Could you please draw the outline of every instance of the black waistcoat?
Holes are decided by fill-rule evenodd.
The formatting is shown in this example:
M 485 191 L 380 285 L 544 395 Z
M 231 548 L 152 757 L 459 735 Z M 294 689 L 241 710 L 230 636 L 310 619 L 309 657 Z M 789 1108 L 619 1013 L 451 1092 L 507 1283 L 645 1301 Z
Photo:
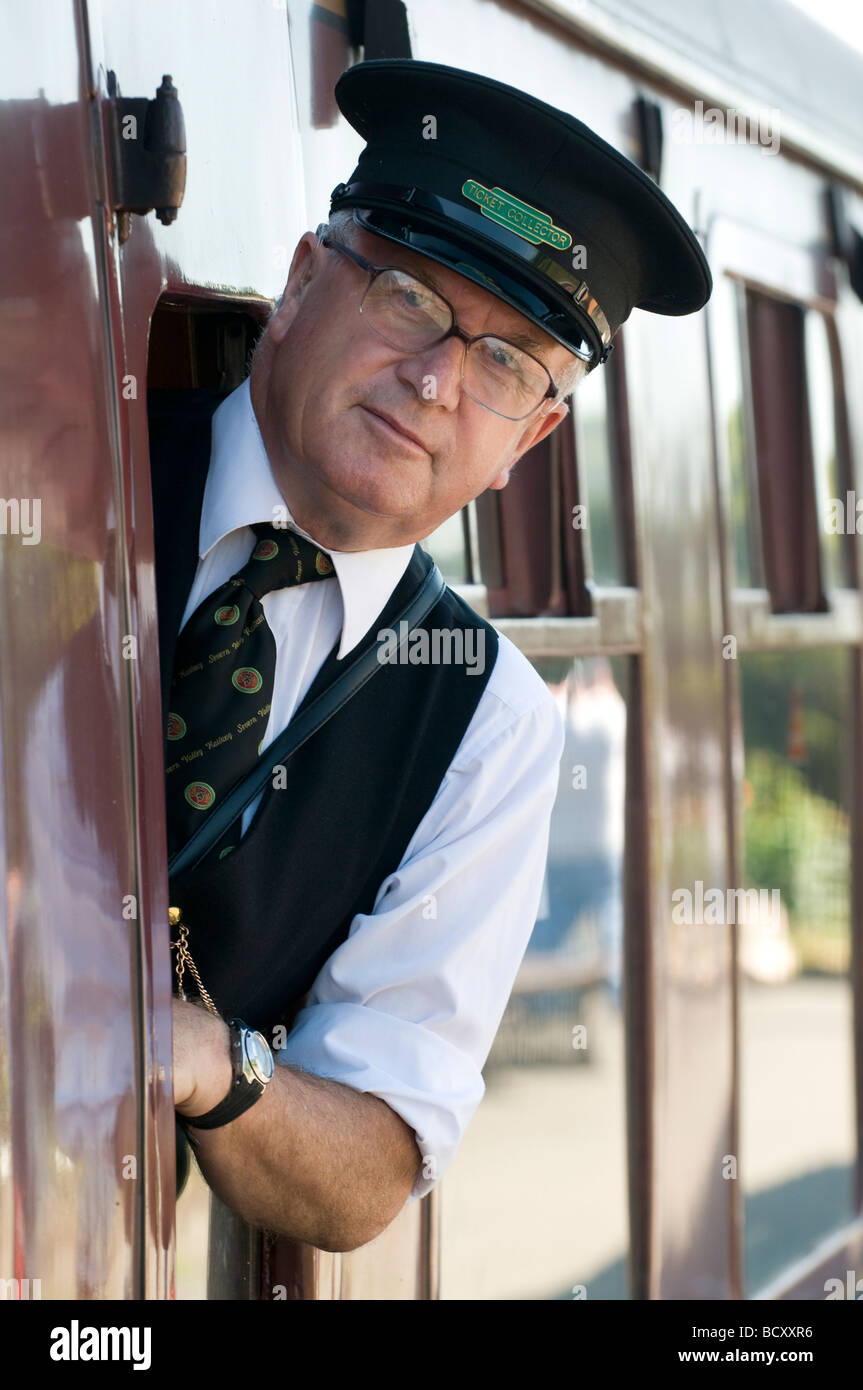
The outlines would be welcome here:
M 223 1015 L 236 1014 L 258 1027 L 268 1028 L 291 1014 L 328 957 L 345 938 L 356 913 L 370 914 L 380 885 L 397 868 L 416 829 L 431 804 L 479 702 L 497 655 L 496 631 L 447 588 L 423 624 L 425 628 L 477 630 L 472 642 L 484 641 L 484 670 L 471 675 L 467 664 L 387 664 L 287 762 L 284 789 L 269 784 L 247 833 L 230 855 L 171 884 L 171 903 L 181 906 L 190 931 L 189 945 L 203 980 Z M 224 397 L 213 392 L 151 392 L 149 403 L 163 707 L 165 721 L 175 642 L 196 569 L 201 504 L 210 454 L 212 413 Z M 405 574 L 366 637 L 388 626 L 411 596 L 430 561 L 418 544 Z M 303 708 L 344 666 L 335 660 L 336 645 L 328 655 L 299 708 Z

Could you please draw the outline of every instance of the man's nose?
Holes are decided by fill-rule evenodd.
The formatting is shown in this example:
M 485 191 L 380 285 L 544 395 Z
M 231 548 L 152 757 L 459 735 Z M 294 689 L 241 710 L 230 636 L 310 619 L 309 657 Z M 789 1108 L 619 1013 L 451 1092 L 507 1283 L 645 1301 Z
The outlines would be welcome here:
M 420 401 L 440 404 L 448 410 L 454 411 L 459 405 L 462 387 L 461 381 L 465 344 L 454 334 L 427 349 L 403 359 L 397 369 L 397 376 L 412 387 Z

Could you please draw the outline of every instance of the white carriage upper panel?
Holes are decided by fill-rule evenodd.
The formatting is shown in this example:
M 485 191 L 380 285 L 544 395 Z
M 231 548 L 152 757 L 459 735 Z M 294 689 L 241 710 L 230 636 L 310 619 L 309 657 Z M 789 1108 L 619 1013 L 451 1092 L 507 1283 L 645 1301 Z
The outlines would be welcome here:
M 157 251 L 167 286 L 195 285 L 275 297 L 283 288 L 291 252 L 306 225 L 301 153 L 286 7 L 269 0 L 148 0 L 145 6 L 130 0 L 94 0 L 88 5 L 92 79 L 101 98 L 108 97 L 109 72 L 114 72 L 123 98 L 154 97 L 164 74 L 170 74 L 179 96 L 186 128 L 187 168 L 185 195 L 175 223 L 164 227 L 153 214 L 131 217 L 136 260 L 144 243 Z

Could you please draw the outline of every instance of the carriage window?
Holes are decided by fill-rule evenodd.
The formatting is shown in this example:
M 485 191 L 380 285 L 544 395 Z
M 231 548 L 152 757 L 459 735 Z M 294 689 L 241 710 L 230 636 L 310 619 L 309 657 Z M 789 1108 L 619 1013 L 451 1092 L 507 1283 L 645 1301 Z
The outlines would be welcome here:
M 623 883 L 627 728 L 632 669 L 630 657 L 579 659 L 556 657 L 536 661 L 565 718 L 566 740 L 552 820 L 546 875 L 535 927 L 484 1073 L 487 1091 L 442 1187 L 441 1296 L 446 1299 L 627 1299 L 628 1224 L 623 977 Z
M 855 585 L 854 518 L 846 525 L 846 495 L 849 488 L 848 449 L 838 349 L 831 323 L 820 312 L 749 290 L 726 276 L 717 285 L 709 314 L 715 420 L 733 568 L 732 588 L 767 587 L 774 612 L 826 610 L 828 590 Z
M 588 616 L 593 612 L 588 584 L 623 585 L 633 583 L 631 549 L 623 542 L 630 526 L 631 500 L 628 469 L 623 466 L 625 430 L 621 419 L 625 409 L 621 343 L 615 357 L 580 381 L 570 401 L 571 415 L 518 461 L 504 490 L 486 490 L 467 511 L 467 521 L 453 517 L 424 542 L 450 581 L 485 584 L 491 617 Z
M 851 665 L 848 650 L 838 649 L 747 654 L 741 660 L 744 773 L 745 902 L 737 921 L 741 982 L 741 1148 L 745 1201 L 745 1275 L 750 1294 L 854 1216 L 855 1119 L 851 963 L 851 854 L 850 799 L 846 730 L 852 725 Z
M 823 612 L 827 606 L 822 589 L 818 521 L 813 470 L 807 385 L 804 327 L 805 311 L 799 306 L 748 290 L 746 296 L 748 340 L 765 577 L 774 612 Z
M 238 307 L 226 307 L 223 303 L 200 300 L 193 303 L 175 303 L 165 299 L 157 305 L 151 321 L 148 352 L 147 390 L 192 390 L 207 388 L 228 392 L 241 384 L 247 374 L 249 360 L 269 308 L 267 300 L 251 306 L 253 312 L 244 312 Z

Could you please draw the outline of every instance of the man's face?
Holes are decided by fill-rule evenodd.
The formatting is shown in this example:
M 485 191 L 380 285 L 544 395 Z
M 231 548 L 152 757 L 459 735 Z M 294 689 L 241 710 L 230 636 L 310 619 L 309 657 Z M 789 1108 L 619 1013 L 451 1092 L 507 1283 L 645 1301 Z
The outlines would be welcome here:
M 460 385 L 464 343 L 454 337 L 412 356 L 384 343 L 359 312 L 368 274 L 338 253 L 323 247 L 308 232 L 297 247 L 282 304 L 271 320 L 252 367 L 252 400 L 276 481 L 296 521 L 319 541 L 338 551 L 403 545 L 425 537 L 486 488 L 502 488 L 516 459 L 564 419 L 568 407 L 548 400 L 525 420 L 511 421 L 489 412 L 465 394 Z M 452 303 L 458 325 L 470 335 L 488 332 L 528 347 L 546 366 L 556 382 L 573 355 L 517 312 L 461 275 L 362 229 L 353 229 L 349 244 L 375 265 L 394 266 L 416 273 Z

